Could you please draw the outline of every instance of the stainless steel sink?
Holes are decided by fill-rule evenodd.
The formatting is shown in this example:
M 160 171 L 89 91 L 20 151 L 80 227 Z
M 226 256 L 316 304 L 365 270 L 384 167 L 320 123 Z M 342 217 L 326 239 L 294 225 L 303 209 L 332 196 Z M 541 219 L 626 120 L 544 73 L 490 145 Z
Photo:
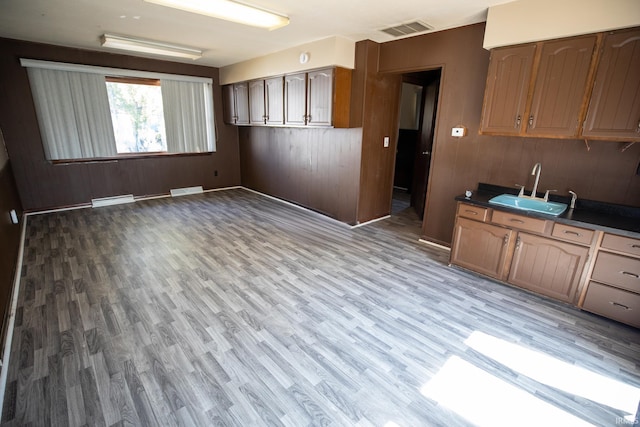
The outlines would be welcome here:
M 521 197 L 509 194 L 502 194 L 489 200 L 489 203 L 495 204 L 521 210 L 547 214 L 557 216 L 563 213 L 567 208 L 567 204 L 547 201 L 525 197 Z

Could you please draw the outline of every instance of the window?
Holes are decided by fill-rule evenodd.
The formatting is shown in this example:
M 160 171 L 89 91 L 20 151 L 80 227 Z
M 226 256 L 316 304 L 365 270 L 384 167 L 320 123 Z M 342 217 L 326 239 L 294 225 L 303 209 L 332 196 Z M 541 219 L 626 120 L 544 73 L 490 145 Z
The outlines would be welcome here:
M 166 152 L 167 148 L 161 89 L 159 80 L 127 79 L 107 77 L 106 84 L 115 139 L 117 153 Z
M 125 155 L 168 153 L 202 153 L 215 151 L 215 132 L 213 117 L 212 80 L 208 78 L 175 75 L 22 59 L 21 64 L 27 68 L 46 157 L 50 160 L 62 160 L 112 158 Z

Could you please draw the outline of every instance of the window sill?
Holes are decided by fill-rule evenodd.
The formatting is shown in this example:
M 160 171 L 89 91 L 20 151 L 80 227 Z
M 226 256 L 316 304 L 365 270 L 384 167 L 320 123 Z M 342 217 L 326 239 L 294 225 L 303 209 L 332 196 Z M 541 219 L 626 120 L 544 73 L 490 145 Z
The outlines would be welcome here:
M 148 158 L 171 157 L 203 156 L 207 156 L 216 152 L 190 153 L 179 153 L 157 152 L 150 153 L 146 152 L 147 153 L 131 153 L 121 154 L 111 157 L 89 158 L 76 159 L 56 160 L 50 160 L 49 162 L 54 165 L 61 165 L 74 164 L 89 163 L 112 162 L 122 160 L 131 160 Z

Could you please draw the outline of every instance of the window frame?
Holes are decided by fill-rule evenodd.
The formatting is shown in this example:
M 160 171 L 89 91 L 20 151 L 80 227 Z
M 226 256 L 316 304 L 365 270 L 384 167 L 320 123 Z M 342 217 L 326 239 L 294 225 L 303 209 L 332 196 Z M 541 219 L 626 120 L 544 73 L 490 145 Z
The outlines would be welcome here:
M 109 78 L 123 83 L 146 84 L 143 82 L 156 82 L 159 87 L 161 80 L 172 80 L 183 82 L 202 83 L 206 85 L 206 92 L 210 99 L 211 117 L 209 118 L 211 139 L 209 143 L 212 151 L 200 152 L 171 152 L 167 151 L 130 153 L 119 153 L 115 156 L 82 158 L 58 159 L 47 159 L 47 161 L 55 165 L 64 164 L 74 164 L 98 162 L 105 162 L 129 159 L 168 157 L 203 156 L 209 156 L 217 152 L 218 138 L 218 131 L 216 122 L 213 79 L 209 77 L 163 73 L 158 72 L 116 68 L 69 63 L 24 58 L 20 58 L 21 66 L 27 68 L 42 68 L 50 70 L 54 70 L 100 74 L 105 75 L 105 85 Z

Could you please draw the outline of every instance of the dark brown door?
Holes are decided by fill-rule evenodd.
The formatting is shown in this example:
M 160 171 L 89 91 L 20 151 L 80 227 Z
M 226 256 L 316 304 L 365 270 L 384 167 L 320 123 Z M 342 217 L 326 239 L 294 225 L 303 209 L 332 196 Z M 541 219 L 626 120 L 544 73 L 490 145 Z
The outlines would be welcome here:
M 421 219 L 424 215 L 425 203 L 428 180 L 433 142 L 438 95 L 440 81 L 439 77 L 424 87 L 423 97 L 424 103 L 424 107 L 421 130 L 415 157 L 413 181 L 411 193 L 411 203 Z

